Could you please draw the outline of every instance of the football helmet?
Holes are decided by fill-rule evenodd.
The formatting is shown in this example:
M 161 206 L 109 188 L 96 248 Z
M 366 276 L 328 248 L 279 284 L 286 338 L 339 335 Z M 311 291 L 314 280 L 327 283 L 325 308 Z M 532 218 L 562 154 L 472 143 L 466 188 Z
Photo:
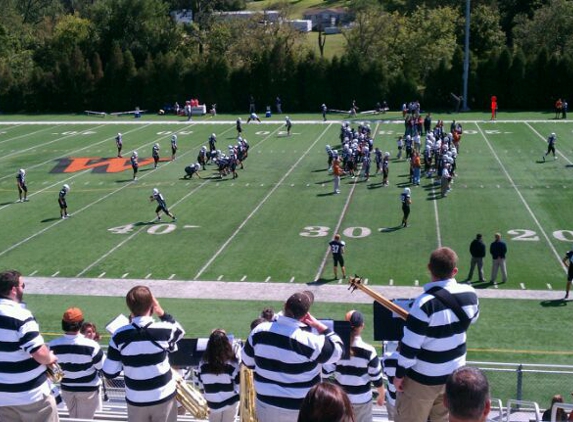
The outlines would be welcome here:
M 159 192 L 157 188 L 155 188 L 152 190 L 152 194 L 154 195 L 157 195 Z
M 63 187 L 63 188 L 67 193 L 70 189 L 70 188 L 68 184 L 64 184 Z
M 23 169 L 19 169 L 19 174 L 21 175 L 25 175 L 25 170 Z

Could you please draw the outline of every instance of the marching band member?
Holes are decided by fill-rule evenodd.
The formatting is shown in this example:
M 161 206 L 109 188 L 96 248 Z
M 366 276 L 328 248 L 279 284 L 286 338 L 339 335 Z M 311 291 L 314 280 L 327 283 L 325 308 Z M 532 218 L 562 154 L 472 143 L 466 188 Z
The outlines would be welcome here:
M 38 323 L 30 311 L 26 309 L 23 300 L 25 284 L 20 272 L 13 270 L 0 272 L 0 324 L 2 328 L 2 364 L 0 368 L 0 420 L 16 422 L 32 422 L 41 420 L 43 422 L 55 422 L 59 420 L 55 400 L 51 393 L 50 387 L 46 375 L 46 365 L 50 365 L 56 362 L 57 358 L 46 345 L 40 332 Z
M 132 323 L 119 328 L 113 335 L 108 346 L 108 356 L 103 367 L 103 373 L 108 378 L 116 378 L 123 369 L 124 374 L 127 409 L 129 422 L 151 421 L 156 422 L 173 422 L 177 421 L 176 388 L 168 358 L 168 354 L 177 350 L 177 342 L 186 334 L 181 326 L 172 316 L 165 312 L 147 286 L 135 286 L 126 294 L 126 302 L 132 316 Z M 156 322 L 153 318 L 154 313 L 162 321 Z
M 100 398 L 99 394 L 101 381 L 97 371 L 102 369 L 105 357 L 98 343 L 79 334 L 84 321 L 83 312 L 78 308 L 69 308 L 62 316 L 62 328 L 66 335 L 53 340 L 49 344 L 50 348 L 58 358 L 58 362 L 65 374 L 60 384 L 62 397 L 69 411 L 70 418 L 92 419 L 100 403 Z
M 323 365 L 323 372 L 327 374 L 334 374 L 334 382 L 342 387 L 349 397 L 353 408 L 356 422 L 372 422 L 372 393 L 371 384 L 378 389 L 379 394 L 377 400 L 377 405 L 384 406 L 385 392 L 383 381 L 381 364 L 374 347 L 364 342 L 360 336 L 364 328 L 364 316 L 358 311 L 353 310 L 346 313 L 346 321 L 350 322 L 351 330 L 350 337 L 351 345 L 349 358 L 344 358 L 333 364 Z
M 205 399 L 206 399 L 210 410 L 209 417 L 209 422 L 234 422 L 237 412 L 239 404 L 240 370 L 240 361 L 233 351 L 232 344 L 225 331 L 221 329 L 216 329 L 211 334 L 208 341 L 206 349 L 199 366 L 199 380 L 203 387 Z
M 342 354 L 343 345 L 339 336 L 310 314 L 311 298 L 307 293 L 294 293 L 285 303 L 283 315 L 279 315 L 275 321 L 262 323 L 255 327 L 249 336 L 241 354 L 243 363 L 254 370 L 254 385 L 256 393 L 256 411 L 259 422 L 296 422 L 300 407 L 307 392 L 316 384 L 320 382 L 321 365 L 337 362 Z M 305 325 L 315 329 L 318 334 L 305 330 Z

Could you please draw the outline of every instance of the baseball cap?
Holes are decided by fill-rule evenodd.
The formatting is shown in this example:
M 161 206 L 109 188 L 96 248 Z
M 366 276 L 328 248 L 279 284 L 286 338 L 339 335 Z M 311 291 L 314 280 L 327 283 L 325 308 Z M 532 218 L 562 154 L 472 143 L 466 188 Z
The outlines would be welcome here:
M 286 303 L 285 308 L 291 311 L 294 317 L 298 319 L 302 317 L 308 313 L 311 305 L 311 301 L 309 295 L 304 292 L 300 292 L 294 294 L 289 297 Z
M 352 328 L 361 327 L 364 323 L 364 318 L 361 312 L 354 310 L 347 312 L 345 320 L 349 321 Z
M 84 319 L 81 309 L 74 307 L 73 307 L 66 310 L 62 318 L 64 322 L 71 323 L 78 323 L 83 321 Z

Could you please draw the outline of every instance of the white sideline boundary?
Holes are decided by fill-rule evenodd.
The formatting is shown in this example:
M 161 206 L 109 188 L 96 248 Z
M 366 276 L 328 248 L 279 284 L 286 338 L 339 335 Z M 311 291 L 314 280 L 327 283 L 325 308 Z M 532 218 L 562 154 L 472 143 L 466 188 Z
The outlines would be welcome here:
M 199 271 L 194 278 L 198 279 L 223 251 L 238 234 L 242 229 L 258 211 L 266 202 L 268 199 L 291 173 L 302 160 L 324 135 L 330 127 L 332 125 L 328 125 L 324 130 L 283 176 L 278 182 L 267 194 L 244 220 L 228 239 L 224 243 Z M 273 133 L 277 132 L 282 126 L 279 126 Z M 267 136 L 270 137 L 272 133 Z
M 560 264 L 561 268 L 566 272 L 568 271 L 562 262 L 561 256 L 557 251 L 551 242 L 546 232 L 530 207 L 516 184 L 505 167 L 486 136 L 479 124 L 475 124 L 477 128 L 499 165 L 508 180 L 513 188 L 516 192 L 522 203 L 530 215 L 536 225 L 545 239 L 551 250 L 557 259 Z
M 41 230 L 14 244 L 8 248 L 0 252 L 0 256 L 2 256 L 14 249 L 44 233 L 50 229 L 63 222 L 63 219 L 58 219 L 58 220 Z M 130 182 L 100 198 L 93 202 L 88 204 L 71 214 L 77 215 L 82 212 L 96 204 L 102 201 L 126 188 L 133 185 L 133 182 Z M 146 145 L 150 145 L 156 142 L 157 139 L 146 144 Z M 148 175 L 154 173 L 147 173 L 139 178 L 143 178 Z M 167 138 L 169 135 L 161 136 L 159 139 Z M 188 152 L 182 155 L 183 156 L 192 151 L 193 150 L 189 150 Z M 191 127 L 193 125 L 187 125 Z

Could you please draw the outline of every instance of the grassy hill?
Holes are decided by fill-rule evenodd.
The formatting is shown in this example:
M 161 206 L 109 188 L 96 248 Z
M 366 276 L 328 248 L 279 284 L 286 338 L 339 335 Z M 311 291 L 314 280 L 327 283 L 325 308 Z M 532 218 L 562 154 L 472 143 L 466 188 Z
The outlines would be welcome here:
M 247 3 L 247 10 L 265 10 L 282 8 L 286 3 L 288 6 L 288 17 L 292 19 L 301 19 L 304 12 L 308 9 L 319 9 L 326 8 L 347 7 L 350 3 L 350 1 L 340 0 L 285 0 L 281 1 L 273 0 L 263 0 L 259 1 L 252 1 Z

